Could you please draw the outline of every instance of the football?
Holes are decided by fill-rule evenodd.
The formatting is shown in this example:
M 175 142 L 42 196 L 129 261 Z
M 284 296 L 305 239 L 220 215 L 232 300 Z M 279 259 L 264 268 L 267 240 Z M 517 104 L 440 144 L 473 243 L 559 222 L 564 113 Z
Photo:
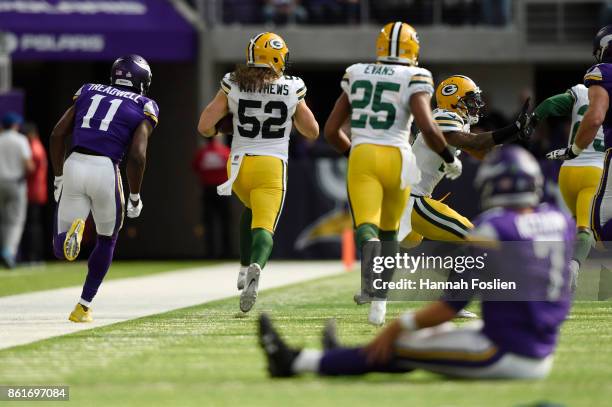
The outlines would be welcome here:
M 225 135 L 232 134 L 233 132 L 233 113 L 229 113 L 220 120 L 219 121 L 216 126 L 218 132 L 223 134 Z

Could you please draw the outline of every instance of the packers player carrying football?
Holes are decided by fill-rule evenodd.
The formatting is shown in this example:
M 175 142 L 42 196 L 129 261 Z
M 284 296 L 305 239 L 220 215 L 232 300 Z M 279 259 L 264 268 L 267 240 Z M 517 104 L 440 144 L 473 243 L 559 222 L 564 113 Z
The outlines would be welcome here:
M 586 259 L 594 242 L 593 234 L 590 227 L 591 219 L 591 205 L 602 175 L 605 153 L 603 128 L 601 126 L 597 132 L 595 138 L 577 158 L 564 161 L 560 170 L 558 182 L 561 193 L 566 204 L 576 221 L 577 231 L 573 257 L 570 264 L 572 275 L 572 286 L 575 290 L 577 280 L 577 276 L 580 266 Z M 527 128 L 530 133 L 536 128 L 539 123 L 551 116 L 571 116 L 571 128 L 568 140 L 568 147 L 572 145 L 583 117 L 589 106 L 588 89 L 582 84 L 577 84 L 569 89 L 564 93 L 553 96 L 545 100 L 536 107 L 531 117 Z
M 276 34 L 267 32 L 256 35 L 250 40 L 246 52 L 246 66 L 240 66 L 234 71 L 225 75 L 221 81 L 221 89 L 201 114 L 198 131 L 205 136 L 215 136 L 217 123 L 229 112 L 233 114 L 232 122 L 234 133 L 228 165 L 229 180 L 218 188 L 219 195 L 230 195 L 232 190 L 245 206 L 240 222 L 240 260 L 241 264 L 237 285 L 242 291 L 240 298 L 240 309 L 247 313 L 256 301 L 260 273 L 269 258 L 273 245 L 273 236 L 283 205 L 286 191 L 288 147 L 293 122 L 298 131 L 308 139 L 316 139 L 319 134 L 319 125 L 305 102 L 306 86 L 301 78 L 283 75 L 289 52 L 284 40 Z
M 397 242 L 397 233 L 402 212 L 408 200 L 411 185 L 419 181 L 419 171 L 409 143 L 409 130 L 413 117 L 431 149 L 439 155 L 447 174 L 458 177 L 461 171 L 460 163 L 448 148 L 445 139 L 432 118 L 430 104 L 433 88 L 432 74 L 427 70 L 418 66 L 419 42 L 416 30 L 406 23 L 395 22 L 385 25 L 379 34 L 376 43 L 377 63 L 358 63 L 348 67 L 341 83 L 342 92 L 325 126 L 325 136 L 329 143 L 338 151 L 349 156 L 347 179 L 349 201 L 356 231 L 356 241 L 359 249 L 368 241 L 378 243 L 367 247 L 378 250 L 380 241 Z M 383 324 L 387 301 L 383 298 L 371 298 L 370 293 L 360 293 L 357 297 L 366 296 L 371 302 L 369 322 L 375 325 Z M 342 129 L 342 125 L 350 118 L 351 139 Z M 386 244 L 383 250 L 389 250 L 394 245 Z

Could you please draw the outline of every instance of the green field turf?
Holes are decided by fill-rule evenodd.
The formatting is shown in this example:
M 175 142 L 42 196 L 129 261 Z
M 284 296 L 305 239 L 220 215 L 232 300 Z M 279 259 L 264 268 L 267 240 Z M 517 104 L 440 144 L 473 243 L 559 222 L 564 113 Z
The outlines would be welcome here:
M 322 378 L 307 376 L 296 379 L 268 379 L 264 367 L 264 358 L 258 347 L 255 332 L 256 315 L 262 311 L 270 312 L 285 336 L 293 344 L 319 347 L 319 331 L 328 317 L 337 317 L 341 339 L 349 344 L 364 343 L 378 330 L 365 324 L 367 308 L 354 306 L 351 298 L 358 279 L 357 272 L 262 292 L 254 311 L 247 317 L 237 318 L 238 303 L 236 298 L 215 302 L 0 351 L 0 384 L 70 384 L 71 404 L 84 406 L 149 405 L 180 406 L 390 406 L 523 406 L 540 400 L 569 406 L 608 406 L 612 399 L 612 303 L 578 303 L 565 325 L 553 372 L 547 380 L 535 382 L 486 381 L 450 381 L 428 373 L 396 375 L 373 374 L 362 378 Z M 412 303 L 390 305 L 389 315 L 396 315 Z M 20 407 L 26 403 L 12 403 Z
M 30 267 L 22 267 L 12 270 L 0 269 L 0 296 L 4 296 L 42 290 L 82 285 L 86 276 L 87 268 L 87 262 L 52 262 L 45 265 Z M 107 280 L 121 278 L 134 277 L 186 268 L 203 266 L 212 263 L 201 261 L 152 261 L 148 262 L 122 261 L 114 262 L 105 279 Z

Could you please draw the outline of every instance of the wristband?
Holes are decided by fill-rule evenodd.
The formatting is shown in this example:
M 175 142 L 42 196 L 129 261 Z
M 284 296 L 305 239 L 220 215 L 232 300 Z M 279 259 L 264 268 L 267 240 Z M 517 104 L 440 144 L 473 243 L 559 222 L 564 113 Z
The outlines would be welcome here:
M 416 322 L 415 318 L 415 314 L 412 312 L 407 312 L 400 315 L 399 320 L 401 326 L 404 330 L 411 331 L 415 331 L 419 329 Z
M 572 144 L 570 151 L 576 156 L 580 155 L 582 153 L 583 149 L 579 148 L 576 144 Z
M 138 193 L 136 194 L 130 193 L 129 198 L 132 202 L 138 202 L 140 199 L 140 194 Z
M 454 156 L 446 146 L 442 151 L 438 153 L 443 160 L 447 163 L 451 163 L 454 162 L 455 158 Z
M 493 140 L 496 145 L 502 144 L 507 141 L 517 133 L 518 133 L 519 129 L 514 123 L 510 125 L 503 128 L 492 131 L 492 136 Z
M 351 149 L 350 147 L 343 153 L 343 157 L 344 156 L 347 158 L 349 158 L 350 153 Z

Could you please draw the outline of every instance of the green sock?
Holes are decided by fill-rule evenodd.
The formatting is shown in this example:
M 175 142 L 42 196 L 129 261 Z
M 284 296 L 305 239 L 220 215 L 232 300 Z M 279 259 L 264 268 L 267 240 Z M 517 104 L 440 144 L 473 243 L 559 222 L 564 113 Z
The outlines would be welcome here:
M 593 236 L 591 231 L 587 229 L 583 229 L 578 231 L 576 235 L 576 239 L 574 247 L 574 254 L 573 259 L 577 261 L 581 266 L 586 259 L 593 245 Z
M 385 242 L 381 245 L 381 256 L 386 257 L 394 257 L 399 251 L 399 243 L 397 240 L 397 231 L 386 231 L 380 230 L 378 235 L 381 241 L 381 242 Z M 385 267 L 385 268 L 382 274 L 383 281 L 387 282 L 391 282 L 395 271 L 395 267 L 389 268 Z M 382 298 L 387 298 L 387 290 L 378 290 L 380 296 L 382 293 Z
M 251 251 L 250 264 L 256 263 L 263 269 L 268 260 L 272 250 L 273 246 L 273 235 L 268 231 L 264 229 L 260 228 L 256 228 L 251 231 L 252 235 L 252 242 Z
M 251 258 L 252 234 L 251 229 L 252 217 L 252 213 L 251 209 L 245 207 L 242 213 L 240 220 L 240 237 L 239 242 L 240 260 L 241 266 L 249 267 Z
M 356 231 L 355 236 L 356 244 L 359 251 L 365 242 L 369 240 L 374 238 L 378 238 L 378 234 L 379 230 L 375 225 L 366 223 L 359 226 Z

